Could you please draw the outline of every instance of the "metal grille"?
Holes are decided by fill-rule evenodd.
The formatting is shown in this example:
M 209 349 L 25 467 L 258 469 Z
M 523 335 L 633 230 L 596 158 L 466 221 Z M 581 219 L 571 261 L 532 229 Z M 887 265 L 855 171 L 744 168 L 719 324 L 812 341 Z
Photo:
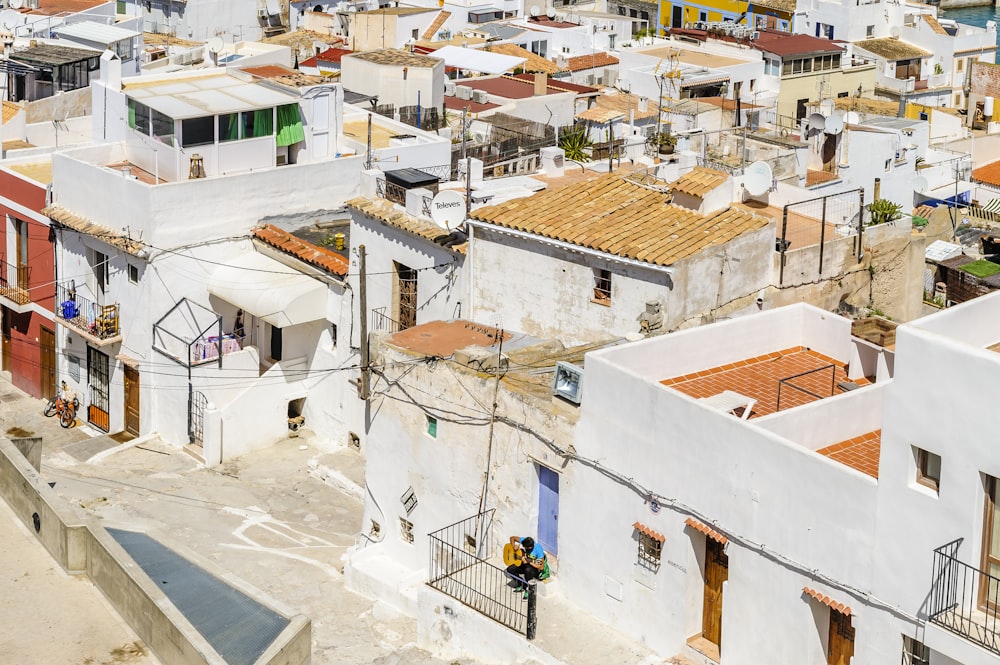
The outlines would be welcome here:
M 189 442 L 195 445 L 202 446 L 204 435 L 204 413 L 207 406 L 207 398 L 202 392 L 191 390 L 189 394 L 188 425 Z
M 1000 654 L 1000 625 L 997 614 L 1000 607 L 1000 579 L 961 561 L 957 557 L 961 539 L 946 544 L 934 550 L 933 580 L 928 611 L 930 621 L 997 654 Z
M 811 227 L 819 229 L 819 248 L 817 274 L 823 275 L 824 249 L 827 242 L 838 240 L 837 228 L 855 237 L 855 253 L 860 261 L 863 256 L 862 238 L 864 222 L 864 189 L 859 189 L 784 205 L 779 238 L 776 243 L 776 249 L 781 255 L 779 278 L 779 284 L 783 284 L 785 262 L 785 256 L 792 242 L 789 236 L 789 222 L 803 230 L 807 230 Z
M 534 639 L 537 622 L 536 611 L 536 585 L 527 583 L 485 560 L 486 553 L 492 551 L 491 529 L 494 511 L 489 510 L 429 534 L 430 548 L 429 585 L 493 620 L 526 636 L 529 640 Z M 527 585 L 527 602 L 511 587 L 515 581 Z
M 89 394 L 88 422 L 105 431 L 109 431 L 110 426 L 109 419 L 109 356 L 88 345 L 88 374 Z

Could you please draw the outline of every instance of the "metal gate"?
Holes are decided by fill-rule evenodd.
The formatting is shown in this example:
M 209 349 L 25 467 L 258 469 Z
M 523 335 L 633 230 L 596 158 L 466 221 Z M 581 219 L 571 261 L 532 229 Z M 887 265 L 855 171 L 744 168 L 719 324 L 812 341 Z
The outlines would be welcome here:
M 864 188 L 858 189 L 787 204 L 783 207 L 782 220 L 776 244 L 776 251 L 781 254 L 779 274 L 779 285 L 784 283 L 785 256 L 791 244 L 789 223 L 811 236 L 818 229 L 818 242 L 819 248 L 817 274 L 821 275 L 823 270 L 824 252 L 826 243 L 837 240 L 836 227 L 846 227 L 855 239 L 854 247 L 859 263 L 863 257 L 863 234 L 865 221 Z
M 204 416 L 205 410 L 207 406 L 207 398 L 201 391 L 189 391 L 188 425 L 189 443 L 194 445 L 203 446 Z

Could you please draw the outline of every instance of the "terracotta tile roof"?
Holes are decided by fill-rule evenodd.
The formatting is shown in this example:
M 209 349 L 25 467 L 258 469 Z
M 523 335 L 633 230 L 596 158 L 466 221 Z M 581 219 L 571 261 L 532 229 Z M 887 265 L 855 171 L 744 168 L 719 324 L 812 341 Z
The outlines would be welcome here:
M 470 217 L 476 220 L 655 265 L 670 266 L 711 246 L 722 244 L 744 233 L 766 227 L 772 221 L 742 208 L 734 207 L 706 216 L 676 205 L 665 203 L 666 195 L 659 189 L 636 184 L 616 172 L 585 182 L 572 183 L 561 188 L 543 191 L 533 196 L 475 210 Z
M 640 532 L 661 543 L 665 542 L 665 536 L 638 522 L 634 522 L 633 528 Z
M 807 587 L 803 587 L 803 592 L 807 595 L 811 597 L 830 608 L 848 616 L 851 616 L 851 610 L 846 604 L 838 603 L 829 597 L 814 589 Z
M 452 321 L 434 321 L 409 328 L 391 335 L 387 340 L 394 345 L 427 356 L 446 358 L 452 356 L 457 350 L 470 346 L 490 347 L 496 344 L 501 332 L 506 343 L 514 337 L 510 331 L 500 331 L 494 327 L 461 319 Z
M 707 193 L 723 184 L 730 178 L 728 174 L 705 167 L 697 166 L 670 185 L 674 191 L 699 197 L 703 197 Z
M 306 263 L 320 268 L 328 272 L 341 276 L 347 275 L 349 268 L 349 262 L 338 254 L 328 249 L 318 246 L 296 237 L 290 233 L 273 225 L 268 225 L 254 229 L 253 236 L 265 243 L 299 259 Z
M 413 217 L 396 207 L 392 202 L 379 198 L 357 197 L 346 202 L 348 206 L 384 223 L 419 237 L 436 243 L 449 234 L 434 223 Z M 465 254 L 468 242 L 452 246 L 448 248 L 457 253 Z
M 449 96 L 444 96 L 444 104 L 447 109 L 460 111 L 466 109 L 471 113 L 480 113 L 489 110 L 495 109 L 501 106 L 492 102 L 481 103 L 470 100 L 464 100 L 457 97 Z
M 444 61 L 440 59 L 424 55 L 413 54 L 401 49 L 384 49 L 352 54 L 344 57 L 355 58 L 382 65 L 394 65 L 414 67 L 433 67 Z
M 816 451 L 819 454 L 825 456 L 873 477 L 878 478 L 881 430 L 877 430 L 840 442 Z
M 12 102 L 3 99 L 2 106 L 2 123 L 6 123 L 22 110 L 20 106 Z
M 971 176 L 973 181 L 980 182 L 986 184 L 1000 187 L 1000 161 L 995 161 L 977 168 L 973 170 Z
M 890 61 L 928 57 L 934 54 L 894 37 L 886 37 L 864 40 L 855 42 L 855 47 L 862 49 Z
M 935 17 L 929 14 L 921 14 L 923 19 L 931 28 L 933 32 L 944 35 L 948 35 L 948 33 L 938 21 Z
M 384 15 L 405 16 L 418 14 L 433 11 L 433 8 L 413 7 L 385 7 L 374 10 L 368 10 L 362 13 L 365 15 Z
M 133 256 L 138 256 L 140 251 L 147 247 L 140 241 L 131 239 L 119 231 L 103 225 L 96 224 L 85 218 L 58 206 L 53 205 L 44 208 L 41 212 L 59 225 L 96 238 Z
M 554 80 L 550 78 L 548 82 L 549 89 L 559 92 L 569 91 L 579 94 L 596 94 L 599 92 L 597 88 L 573 83 L 568 81 L 560 80 Z M 509 77 L 523 82 L 530 82 L 533 86 L 534 78 L 533 74 L 527 73 L 513 75 Z
M 685 524 L 689 526 L 709 538 L 723 545 L 724 545 L 729 541 L 726 537 L 717 531 L 705 524 L 689 517 L 685 520 Z
M 542 72 L 548 74 L 554 74 L 558 72 L 559 68 L 555 63 L 525 49 L 517 45 L 516 44 L 498 44 L 486 46 L 485 50 L 489 52 L 523 58 L 525 58 L 525 62 L 521 67 L 524 72 Z
M 647 99 L 645 103 L 645 110 L 640 110 L 640 97 L 635 95 L 615 94 L 613 95 L 601 95 L 595 98 L 595 105 L 577 114 L 575 118 L 592 122 L 605 123 L 619 117 L 628 119 L 630 110 L 634 111 L 634 119 L 639 120 L 657 117 L 657 110 L 655 100 Z
M 423 34 L 422 39 L 427 40 L 431 39 L 436 35 L 438 31 L 451 16 L 451 12 L 445 10 L 441 10 Z
M 754 42 L 754 46 L 759 49 L 780 56 L 792 56 L 819 53 L 844 53 L 844 48 L 829 40 L 816 37 L 806 34 L 799 34 L 791 35 L 787 33 L 768 31 L 759 31 L 759 38 Z
M 567 58 L 565 67 L 561 68 L 561 71 L 576 72 L 601 67 L 605 67 L 613 65 L 618 65 L 620 62 L 618 58 L 605 52 L 598 52 L 591 54 L 578 56 Z
M 343 56 L 351 54 L 353 50 L 342 48 L 329 48 L 316 55 L 301 62 L 299 66 L 314 67 L 318 67 L 320 63 L 328 63 L 339 64 Z

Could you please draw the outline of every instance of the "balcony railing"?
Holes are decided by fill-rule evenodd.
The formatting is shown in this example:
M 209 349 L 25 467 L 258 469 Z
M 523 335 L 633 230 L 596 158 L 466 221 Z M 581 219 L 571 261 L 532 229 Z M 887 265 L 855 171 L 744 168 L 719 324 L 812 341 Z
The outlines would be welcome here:
M 30 300 L 29 288 L 30 266 L 20 266 L 12 264 L 0 259 L 0 296 L 21 305 L 27 304 Z
M 104 305 L 95 302 L 81 296 L 72 288 L 59 284 L 56 288 L 56 316 L 64 323 L 100 340 L 109 339 L 120 335 L 119 322 L 119 311 L 118 304 Z
M 536 586 L 528 583 L 527 602 L 522 599 L 522 594 L 511 587 L 515 579 L 508 575 L 504 569 L 486 561 L 487 554 L 496 550 L 491 535 L 494 510 L 489 510 L 429 534 L 430 548 L 429 585 L 489 618 L 525 636 L 530 640 L 534 639 L 537 624 L 536 609 Z
M 371 313 L 372 331 L 396 333 L 403 329 L 401 324 L 387 315 L 385 306 L 381 308 L 374 308 Z
M 1000 609 L 1000 579 L 961 561 L 956 557 L 961 540 L 956 540 L 934 550 L 933 578 L 928 610 L 929 621 L 1000 655 L 1000 625 L 997 614 Z

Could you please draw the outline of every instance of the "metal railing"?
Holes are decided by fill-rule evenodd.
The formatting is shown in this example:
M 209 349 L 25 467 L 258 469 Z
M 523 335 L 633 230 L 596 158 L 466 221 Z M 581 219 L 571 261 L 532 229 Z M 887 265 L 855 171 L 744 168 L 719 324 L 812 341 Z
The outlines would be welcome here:
M 104 305 L 95 302 L 81 296 L 73 289 L 61 284 L 56 284 L 56 316 L 64 322 L 90 335 L 102 340 L 114 337 L 119 334 L 119 311 L 118 304 Z
M 958 549 L 962 541 L 957 539 L 934 550 L 933 577 L 928 609 L 928 616 L 930 621 L 995 653 L 1000 655 L 1000 626 L 997 615 L 1000 608 L 1000 579 L 957 559 Z
M 375 308 L 371 310 L 371 327 L 373 331 L 386 332 L 394 333 L 399 332 L 402 328 L 401 324 L 390 317 L 386 312 L 387 308 L 383 307 L 381 308 Z
M 485 554 L 495 550 L 491 535 L 494 510 L 490 509 L 429 534 L 430 552 L 428 585 L 489 618 L 525 636 L 530 640 L 534 639 L 537 624 L 536 609 L 537 592 L 535 585 L 510 575 L 503 569 L 488 562 Z M 511 587 L 518 582 L 527 587 L 527 592 L 516 591 Z
M 816 399 L 821 399 L 834 395 L 836 376 L 836 365 L 830 364 L 795 375 L 778 380 L 778 385 L 776 405 L 776 411 L 781 411 L 781 395 L 783 386 L 787 386 Z M 817 394 L 799 386 L 794 385 L 791 381 L 810 375 L 825 371 L 831 370 L 831 383 L 829 395 L 823 395 Z
M 0 259 L 0 295 L 20 305 L 30 303 L 30 266 L 21 266 L 12 264 Z

